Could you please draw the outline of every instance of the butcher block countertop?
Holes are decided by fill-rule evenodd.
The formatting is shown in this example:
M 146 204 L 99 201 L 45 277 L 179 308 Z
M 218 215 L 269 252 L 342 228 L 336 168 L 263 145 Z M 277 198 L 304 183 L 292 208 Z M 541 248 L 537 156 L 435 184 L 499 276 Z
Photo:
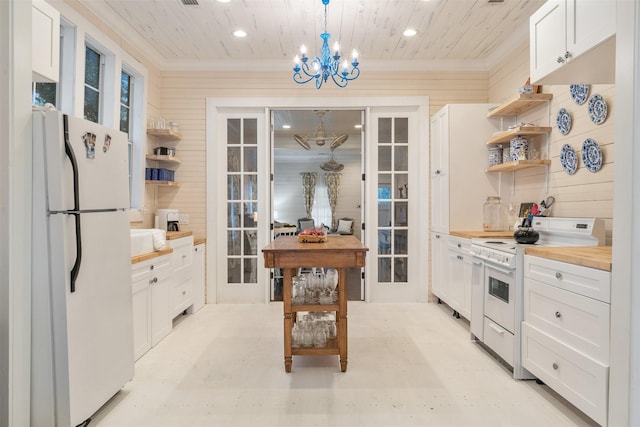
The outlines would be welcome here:
M 169 254 L 173 252 L 173 248 L 168 248 L 166 249 L 147 253 L 136 256 L 131 257 L 131 264 L 135 264 L 141 262 L 158 257 L 164 255 Z
M 454 230 L 449 232 L 449 235 L 458 237 L 467 238 L 513 238 L 514 231 L 485 231 L 481 230 L 473 231 L 464 231 Z
M 194 235 L 194 246 L 201 244 L 207 243 L 206 242 L 206 238 L 202 237 L 195 237 Z
M 537 256 L 554 260 L 607 271 L 611 271 L 612 267 L 612 246 L 582 246 L 580 247 L 529 247 L 525 249 L 525 254 Z
M 166 234 L 166 239 L 169 240 L 173 240 L 193 235 L 193 232 L 189 231 L 168 231 Z

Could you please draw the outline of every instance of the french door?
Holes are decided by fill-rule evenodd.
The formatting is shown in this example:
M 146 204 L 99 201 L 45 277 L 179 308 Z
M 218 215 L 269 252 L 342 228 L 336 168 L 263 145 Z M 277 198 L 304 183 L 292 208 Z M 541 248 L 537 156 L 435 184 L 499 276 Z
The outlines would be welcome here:
M 216 242 L 218 255 L 217 266 L 217 302 L 236 302 L 240 303 L 265 302 L 265 289 L 263 280 L 264 270 L 261 249 L 266 243 L 260 231 L 269 220 L 267 204 L 263 202 L 267 189 L 264 175 L 265 166 L 260 159 L 264 159 L 265 143 L 264 113 L 230 113 L 220 115 L 219 141 L 223 143 L 218 146 L 219 162 L 219 176 L 218 197 L 220 201 L 218 216 L 218 229 L 222 232 Z
M 419 211 L 418 170 L 420 166 L 417 133 L 417 116 L 415 112 L 407 111 L 373 111 L 371 115 L 369 142 L 369 171 L 368 175 L 371 180 L 369 198 L 372 202 L 369 211 L 370 217 L 367 222 L 370 238 L 368 264 L 372 276 L 370 282 L 370 301 L 416 301 L 418 297 L 417 287 L 422 282 L 418 276 L 418 267 L 423 261 L 419 253 Z

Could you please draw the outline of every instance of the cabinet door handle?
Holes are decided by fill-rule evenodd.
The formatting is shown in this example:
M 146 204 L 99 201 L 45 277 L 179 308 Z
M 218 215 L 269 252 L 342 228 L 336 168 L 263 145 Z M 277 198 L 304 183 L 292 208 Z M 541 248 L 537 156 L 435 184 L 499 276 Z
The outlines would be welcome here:
M 572 57 L 572 56 L 571 52 L 567 51 L 566 51 L 564 56 L 566 60 L 567 59 L 568 59 Z
M 565 62 L 565 59 L 561 56 L 560 55 L 557 59 L 557 62 L 561 64 Z
M 435 235 L 435 236 L 438 240 L 440 237 L 440 235 Z
M 461 244 L 459 242 L 457 245 L 458 248 L 461 248 Z
M 457 259 L 459 260 L 463 260 L 463 257 L 461 255 L 457 255 Z
M 558 318 L 562 317 L 561 316 L 561 313 L 558 311 L 555 312 L 555 317 Z
M 186 255 L 182 255 L 182 259 L 185 259 L 187 256 Z
M 186 295 L 186 291 L 183 290 L 182 293 L 182 295 Z
M 158 281 L 157 277 L 152 278 L 154 279 L 149 280 L 149 284 L 151 285 L 158 282 Z
M 559 366 L 558 364 L 554 362 L 552 365 L 553 369 L 556 370 L 560 367 Z
M 435 175 L 439 175 L 441 172 L 441 171 L 437 169 L 437 170 L 434 171 Z
M 154 265 L 150 265 L 150 270 L 153 270 L 154 269 Z
M 562 280 L 562 274 L 560 272 L 556 272 L 555 275 L 556 279 L 560 280 L 561 278 Z

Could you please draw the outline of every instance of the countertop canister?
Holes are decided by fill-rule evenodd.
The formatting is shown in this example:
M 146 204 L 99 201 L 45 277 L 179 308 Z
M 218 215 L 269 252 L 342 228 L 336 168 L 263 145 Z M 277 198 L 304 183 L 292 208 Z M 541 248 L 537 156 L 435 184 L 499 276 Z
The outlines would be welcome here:
M 489 196 L 483 206 L 483 227 L 484 231 L 502 231 L 507 230 L 506 215 L 505 205 L 504 207 L 499 196 Z

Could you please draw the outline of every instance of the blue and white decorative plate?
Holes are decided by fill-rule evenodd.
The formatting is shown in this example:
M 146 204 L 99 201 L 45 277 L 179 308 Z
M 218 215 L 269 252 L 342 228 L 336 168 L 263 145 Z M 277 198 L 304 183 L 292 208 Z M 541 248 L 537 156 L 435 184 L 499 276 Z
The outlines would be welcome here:
M 577 169 L 578 158 L 572 146 L 568 144 L 564 144 L 561 149 L 560 158 L 561 164 L 565 172 L 571 175 L 575 173 Z
M 602 152 L 599 146 L 596 141 L 588 137 L 583 143 L 582 148 L 582 160 L 586 168 L 591 172 L 595 172 L 599 171 L 602 166 L 603 159 Z
M 598 94 L 595 94 L 589 98 L 588 105 L 588 109 L 589 115 L 593 123 L 600 125 L 606 120 L 607 116 L 607 105 L 602 96 Z
M 570 93 L 572 98 L 576 104 L 581 105 L 586 101 L 589 93 L 590 88 L 588 84 L 570 84 Z
M 558 113 L 556 123 L 557 121 L 557 126 L 559 131 L 564 135 L 568 134 L 571 128 L 572 124 L 572 119 L 570 114 L 565 108 L 561 108 Z

